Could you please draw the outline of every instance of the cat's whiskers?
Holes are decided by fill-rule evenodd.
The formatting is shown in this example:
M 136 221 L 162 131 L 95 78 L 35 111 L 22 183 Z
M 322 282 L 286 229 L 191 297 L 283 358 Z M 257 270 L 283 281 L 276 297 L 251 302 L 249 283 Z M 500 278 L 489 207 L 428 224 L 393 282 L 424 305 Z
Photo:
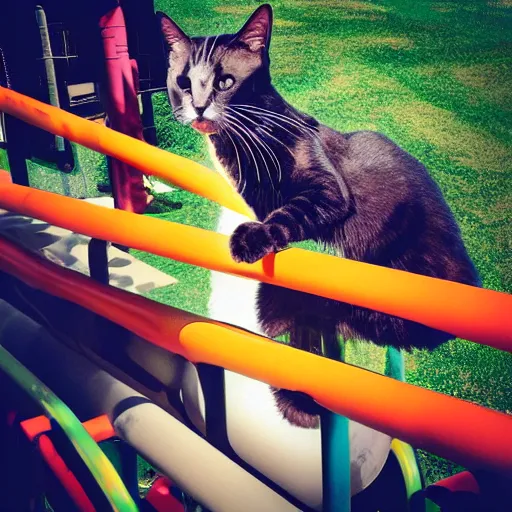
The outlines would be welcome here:
M 288 146 L 272 134 L 270 130 L 264 126 L 258 125 L 258 129 L 263 131 L 266 135 L 274 140 L 278 143 L 282 145 L 290 154 L 294 159 L 295 157 L 293 153 Z
M 300 119 L 293 118 L 284 114 L 260 107 L 256 105 L 244 104 L 239 104 L 238 107 L 248 110 L 252 110 L 259 111 L 263 114 L 272 115 L 270 116 L 277 117 L 288 122 L 293 123 L 298 126 L 316 133 L 316 130 L 304 121 Z
M 220 35 L 217 35 L 214 40 L 207 57 L 206 60 L 206 62 L 210 62 L 216 42 Z
M 254 120 L 247 117 L 239 112 L 236 113 L 242 116 L 252 122 L 255 126 L 257 130 L 263 131 L 265 135 L 269 137 L 284 147 L 290 154 L 294 159 L 294 154 L 287 145 L 272 134 L 271 129 L 261 124 Z M 283 127 L 280 127 L 288 131 L 289 134 L 295 135 Z M 262 120 L 257 114 L 254 116 Z M 227 107 L 231 110 L 235 110 L 231 107 Z
M 318 134 L 316 130 L 303 121 L 301 120 L 294 119 L 288 116 L 260 107 L 254 105 L 240 104 L 232 105 L 232 107 L 237 107 L 243 110 L 256 112 L 257 111 L 261 112 L 260 116 L 266 116 L 279 119 L 292 125 L 300 129 L 304 130 L 308 130 L 311 135 L 318 136 Z
M 258 114 L 253 111 L 254 115 L 258 115 L 262 119 L 266 119 L 270 122 L 284 130 L 285 128 L 282 123 L 283 122 L 288 123 L 292 127 L 297 129 L 303 134 L 314 137 L 319 139 L 319 135 L 315 130 L 308 126 L 300 123 L 290 118 L 274 113 L 266 113 L 262 112 Z M 249 111 L 249 108 L 244 110 Z M 277 122 L 281 120 L 281 123 Z
M 263 122 L 268 122 L 291 135 L 292 136 L 298 138 L 299 136 L 298 134 L 293 132 L 285 126 L 273 119 L 267 115 L 262 117 L 261 113 L 255 111 L 253 112 L 249 112 Z M 303 134 L 302 128 L 300 128 L 293 126 L 297 129 Z M 237 108 L 235 107 L 231 106 L 230 108 Z
M 253 133 L 264 149 L 266 150 L 270 157 L 276 165 L 276 169 L 278 170 L 278 182 L 281 182 L 282 178 L 282 171 L 279 160 L 270 146 L 260 137 L 258 135 L 254 130 L 252 130 L 239 119 L 240 123 L 246 127 L 249 131 Z M 238 116 L 242 117 L 252 123 L 256 125 L 256 122 L 243 114 L 234 110 L 227 106 L 226 109 L 232 112 L 235 117 Z
M 257 163 L 257 160 L 249 144 L 246 142 L 244 137 L 240 134 L 236 128 L 236 125 L 233 125 L 232 121 L 225 119 L 226 127 L 230 129 L 235 135 L 237 135 L 247 148 L 249 151 L 254 162 L 256 171 L 257 179 L 258 183 L 261 183 L 261 180 L 259 171 L 259 167 Z
M 224 115 L 228 118 L 240 129 L 249 137 L 249 140 L 255 139 L 265 150 L 265 146 L 261 145 L 261 140 L 251 129 L 244 125 L 241 121 L 231 114 L 225 113 Z M 274 191 L 276 190 L 274 184 L 270 170 L 267 161 L 265 157 L 257 145 L 254 145 L 255 149 L 257 150 L 261 157 L 267 171 L 268 176 L 272 187 Z
M 244 179 L 242 188 L 241 190 L 240 187 L 243 178 L 241 162 L 237 146 L 235 141 L 231 135 L 228 129 L 224 129 L 223 132 L 225 133 L 232 143 L 234 148 L 237 160 L 238 170 L 238 178 L 237 189 L 240 189 L 240 191 L 240 195 L 241 193 L 242 195 L 245 190 L 246 182 Z
M 250 142 L 260 142 L 259 137 L 255 134 L 238 119 L 235 117 L 227 113 L 223 114 L 230 119 L 232 123 L 239 128 L 242 132 L 246 134 Z M 254 147 L 258 152 L 265 166 L 271 185 L 273 190 L 276 190 L 273 182 L 272 175 L 269 168 L 267 160 L 258 146 L 259 145 L 254 144 Z

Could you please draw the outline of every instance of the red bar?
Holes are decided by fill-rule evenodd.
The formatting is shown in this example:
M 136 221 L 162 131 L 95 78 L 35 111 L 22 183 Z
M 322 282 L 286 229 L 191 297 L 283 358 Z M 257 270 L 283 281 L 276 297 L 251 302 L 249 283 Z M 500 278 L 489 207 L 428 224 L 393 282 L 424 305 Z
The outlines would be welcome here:
M 185 510 L 181 502 L 171 494 L 172 483 L 167 477 L 160 476 L 155 480 L 147 494 L 145 499 L 151 506 L 155 508 L 157 512 L 182 512 Z
M 443 487 L 453 492 L 470 492 L 476 494 L 480 494 L 480 487 L 475 477 L 469 471 L 464 471 L 451 476 L 445 479 L 439 481 L 432 485 L 442 487 Z
M 38 438 L 38 446 L 43 458 L 62 484 L 75 504 L 81 512 L 96 512 L 95 508 L 75 476 L 69 469 L 56 450 L 52 442 L 47 435 L 43 434 Z
M 118 6 L 99 19 L 104 49 L 108 92 L 107 112 L 110 128 L 143 141 L 143 128 L 139 110 L 134 73 L 137 65 L 129 59 L 125 21 L 122 9 Z M 146 209 L 148 202 L 148 195 L 144 186 L 143 176 L 139 171 L 127 164 L 117 159 L 111 159 L 111 177 L 115 206 L 120 209 L 136 213 L 143 213 Z

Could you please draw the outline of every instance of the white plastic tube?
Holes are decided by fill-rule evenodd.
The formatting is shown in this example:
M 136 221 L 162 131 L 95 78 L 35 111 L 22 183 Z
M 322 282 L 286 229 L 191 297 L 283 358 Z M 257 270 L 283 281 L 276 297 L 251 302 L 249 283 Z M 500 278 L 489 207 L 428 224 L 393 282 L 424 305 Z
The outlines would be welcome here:
M 191 495 L 210 510 L 219 512 L 262 511 L 289 512 L 298 510 L 280 496 L 222 454 L 176 419 L 152 402 L 52 337 L 40 326 L 0 299 L 0 343 L 33 372 L 76 412 L 82 421 L 101 414 L 108 414 L 119 437 L 129 443 L 147 460 L 158 468 L 184 491 Z

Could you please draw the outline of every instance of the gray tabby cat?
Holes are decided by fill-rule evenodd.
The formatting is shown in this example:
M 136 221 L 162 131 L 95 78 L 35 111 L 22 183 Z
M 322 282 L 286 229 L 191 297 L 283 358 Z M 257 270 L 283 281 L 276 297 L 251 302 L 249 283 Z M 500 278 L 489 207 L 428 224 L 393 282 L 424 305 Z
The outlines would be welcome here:
M 206 135 L 228 179 L 255 212 L 258 222 L 246 222 L 237 227 L 230 239 L 231 254 L 236 261 L 255 262 L 269 253 L 283 249 L 293 242 L 313 240 L 330 247 L 341 257 L 476 286 L 482 285 L 466 250 L 458 226 L 439 188 L 421 163 L 382 134 L 368 131 L 339 133 L 292 107 L 277 92 L 271 82 L 269 48 L 273 13 L 269 5 L 261 5 L 237 34 L 223 34 L 212 37 L 189 37 L 165 14 L 159 13 L 161 28 L 169 51 L 168 92 L 175 118 Z M 415 347 L 431 349 L 455 337 L 421 324 L 364 308 L 261 283 L 258 295 L 259 320 L 265 333 L 272 338 L 288 332 L 293 346 L 319 353 L 318 336 L 309 336 L 307 332 L 322 332 L 325 338 L 336 344 L 338 336 L 408 349 Z M 319 408 L 307 397 L 287 390 L 275 390 L 277 403 L 283 415 L 293 424 L 305 427 L 317 427 Z

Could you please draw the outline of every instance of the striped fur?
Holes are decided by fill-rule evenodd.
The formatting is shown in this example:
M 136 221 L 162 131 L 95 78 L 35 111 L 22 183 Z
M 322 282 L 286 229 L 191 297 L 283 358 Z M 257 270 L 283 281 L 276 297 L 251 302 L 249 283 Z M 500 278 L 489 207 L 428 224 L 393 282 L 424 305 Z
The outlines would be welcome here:
M 241 31 L 234 35 L 187 39 L 188 51 L 181 49 L 174 55 L 172 39 L 178 32 L 170 20 L 162 23 L 170 46 L 169 95 L 178 120 L 185 123 L 202 116 L 216 124 L 217 132 L 208 136 L 218 160 L 233 185 L 253 209 L 259 222 L 244 222 L 233 231 L 230 242 L 232 256 L 236 261 L 255 262 L 270 253 L 284 249 L 291 243 L 306 240 L 321 242 L 343 257 L 480 287 L 480 280 L 464 246 L 458 226 L 439 188 L 422 164 L 382 134 L 370 132 L 339 133 L 294 108 L 281 97 L 271 83 L 269 48 L 272 17 L 270 6 L 262 6 L 254 13 Z M 408 349 L 415 347 L 432 349 L 454 336 L 410 321 L 352 305 L 262 284 L 258 293 L 258 311 L 260 326 L 272 338 L 289 331 L 292 345 L 317 352 L 320 347 L 310 345 L 303 333 L 309 330 L 338 333 L 346 339 L 357 339 Z M 305 427 L 315 426 L 313 408 L 303 404 L 304 397 L 277 391 L 277 403 L 290 422 Z M 191 91 L 184 91 L 175 84 L 184 73 L 191 79 Z M 220 90 L 216 85 L 226 75 L 234 80 L 229 90 Z M 202 114 L 193 108 L 201 103 L 209 106 Z

